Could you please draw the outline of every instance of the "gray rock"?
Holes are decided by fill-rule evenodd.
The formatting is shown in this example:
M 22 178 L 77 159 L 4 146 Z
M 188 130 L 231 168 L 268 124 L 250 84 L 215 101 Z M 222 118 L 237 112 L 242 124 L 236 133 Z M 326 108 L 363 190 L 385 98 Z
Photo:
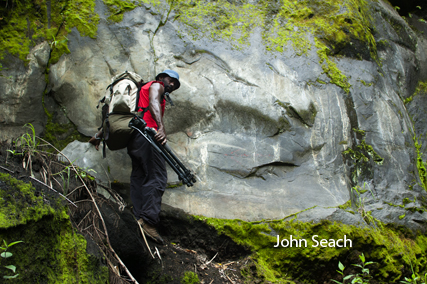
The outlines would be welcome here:
M 94 146 L 89 143 L 83 143 L 78 141 L 74 141 L 67 146 L 62 152 L 66 157 L 76 165 L 87 171 L 91 175 L 96 177 L 98 182 L 105 185 L 111 185 L 112 182 L 119 181 L 124 183 L 129 182 L 131 166 L 130 158 L 127 154 L 126 149 L 115 151 L 106 150 L 106 155 L 107 159 L 103 159 L 102 148 L 102 143 L 98 152 Z M 60 154 L 59 158 L 67 162 L 67 159 Z
M 420 201 L 426 198 L 426 192 L 420 185 L 420 180 L 415 161 L 417 156 L 413 138 L 415 132 L 425 134 L 422 107 L 425 103 L 423 95 L 414 99 L 414 106 L 406 108 L 402 101 L 412 95 L 419 80 L 424 80 L 427 75 L 426 40 L 413 32 L 411 27 L 384 1 L 372 1 L 371 8 L 380 64 L 370 58 L 369 49 L 363 44 L 355 42 L 344 47 L 340 57 L 330 57 L 351 83 L 349 94 L 334 84 L 321 84 L 315 80 L 330 81 L 319 62 L 319 57 L 315 48 L 298 57 L 290 45 L 284 52 L 267 52 L 261 41 L 261 30 L 256 28 L 248 40 L 251 44 L 239 50 L 221 39 L 214 41 L 207 38 L 192 39 L 186 26 L 175 20 L 173 14 L 166 22 L 166 13 L 151 6 L 139 7 L 125 14 L 122 23 L 107 22 L 104 4 L 98 0 L 96 8 L 101 18 L 96 39 L 83 37 L 74 29 L 68 37 L 70 53 L 62 56 L 57 64 L 50 68 L 49 87 L 53 98 L 65 111 L 66 118 L 74 123 L 82 134 L 92 135 L 100 124 L 100 111 L 95 107 L 112 75 L 126 70 L 135 71 L 150 81 L 162 70 L 168 68 L 179 71 L 182 87 L 171 95 L 176 107 L 167 107 L 165 118 L 169 144 L 197 174 L 198 182 L 191 189 L 181 186 L 168 189 L 164 196 L 164 203 L 180 208 L 189 213 L 221 218 L 239 218 L 245 220 L 278 219 L 318 206 L 299 215 L 301 220 L 316 221 L 323 219 L 335 220 L 348 224 L 362 224 L 361 217 L 333 207 L 363 198 L 363 204 L 378 220 L 400 224 L 415 230 L 425 227 L 425 214 L 394 206 L 383 206 L 383 202 L 399 206 L 408 195 Z M 95 169 L 97 178 L 105 182 L 113 180 L 129 182 L 130 164 L 125 151 L 108 153 L 105 160 L 88 144 L 73 142 L 65 151 L 77 165 Z M 169 168 L 169 183 L 174 184 L 179 180 Z M 367 192 L 359 196 L 353 188 Z M 314 35 L 308 35 L 309 41 L 314 42 Z M 417 117 L 414 128 L 411 118 Z M 362 153 L 366 159 L 359 159 Z
M 31 123 L 35 128 L 38 135 L 42 132 L 46 121 L 46 117 L 42 103 L 42 96 L 46 86 L 45 75 L 44 75 L 50 51 L 49 46 L 45 41 L 33 48 L 27 58 L 29 61 L 27 66 L 20 60 L 8 54 L 3 62 L 3 68 L 0 72 L 0 141 L 16 138 L 27 131 L 22 126 L 27 123 Z

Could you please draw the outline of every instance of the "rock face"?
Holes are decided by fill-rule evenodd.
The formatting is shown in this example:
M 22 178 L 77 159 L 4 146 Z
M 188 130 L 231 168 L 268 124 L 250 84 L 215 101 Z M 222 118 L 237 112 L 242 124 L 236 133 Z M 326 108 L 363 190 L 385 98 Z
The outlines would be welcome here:
M 26 66 L 21 60 L 9 55 L 2 61 L 3 65 L 2 76 L 0 76 L 0 140 L 4 140 L 17 137 L 24 132 L 23 125 L 27 123 L 32 123 L 39 135 L 42 132 L 46 119 L 42 103 L 42 96 L 46 87 L 45 72 L 49 58 L 50 52 L 50 48 L 47 42 L 43 42 L 32 49 L 27 59 L 29 60 Z
M 92 135 L 100 124 L 100 112 L 95 107 L 111 77 L 126 70 L 134 71 L 150 81 L 165 68 L 179 71 L 182 87 L 171 95 L 176 106 L 166 109 L 165 120 L 169 143 L 200 178 L 194 187 L 187 188 L 183 186 L 167 189 L 163 202 L 190 213 L 220 218 L 238 218 L 246 220 L 277 219 L 314 207 L 300 215 L 303 220 L 333 219 L 353 224 L 359 221 L 337 207 L 352 199 L 358 208 L 385 222 L 393 222 L 415 229 L 422 229 L 427 219 L 427 213 L 413 208 L 419 208 L 426 192 L 421 183 L 417 167 L 417 152 L 414 146 L 414 127 L 403 101 L 412 95 L 418 82 L 427 77 L 424 37 L 416 34 L 394 9 L 381 1 L 370 3 L 378 60 L 370 59 L 364 43 L 353 41 L 336 53 L 345 55 L 331 59 L 350 85 L 348 90 L 338 86 L 325 70 L 320 55 L 314 46 L 298 57 L 290 44 L 283 52 L 270 52 L 263 46 L 261 31 L 256 29 L 248 39 L 250 44 L 238 49 L 228 42 L 221 39 L 214 41 L 204 37 L 193 39 L 186 25 L 175 19 L 176 15 L 152 6 L 138 7 L 124 14 L 122 22 L 112 23 L 106 19 L 107 8 L 97 0 L 96 11 L 100 16 L 97 38 L 81 37 L 76 29 L 68 35 L 70 54 L 63 55 L 49 70 L 49 93 L 67 112 L 67 116 L 83 135 Z M 64 150 L 81 167 L 97 168 L 98 178 L 128 182 L 130 173 L 125 150 L 110 155 L 102 162 L 102 155 L 84 143 L 75 142 Z M 169 183 L 177 182 L 177 176 L 170 170 Z M 311 45 L 317 40 L 308 36 Z

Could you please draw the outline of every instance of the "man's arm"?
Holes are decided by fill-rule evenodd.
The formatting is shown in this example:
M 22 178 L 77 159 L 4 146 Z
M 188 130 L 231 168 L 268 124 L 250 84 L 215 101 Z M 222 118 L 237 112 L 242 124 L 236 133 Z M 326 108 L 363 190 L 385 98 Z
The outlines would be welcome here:
M 166 143 L 166 136 L 161 109 L 161 103 L 162 95 L 164 92 L 164 86 L 158 83 L 154 83 L 150 86 L 149 91 L 149 109 L 153 118 L 157 124 L 158 128 L 157 133 L 154 137 L 158 142 L 162 144 L 162 145 Z
M 96 135 L 92 137 L 89 141 L 89 143 L 90 143 L 95 146 L 96 150 L 100 149 L 99 148 L 99 146 L 103 137 L 103 129 L 101 129 L 98 133 L 94 134 Z

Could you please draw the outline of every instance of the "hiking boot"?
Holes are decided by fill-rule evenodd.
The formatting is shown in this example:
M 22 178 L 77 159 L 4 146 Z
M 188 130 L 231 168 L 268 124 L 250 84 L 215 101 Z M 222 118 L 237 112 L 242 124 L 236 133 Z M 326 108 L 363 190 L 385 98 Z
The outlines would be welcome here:
M 153 226 L 149 224 L 144 222 L 142 218 L 141 218 L 137 221 L 140 226 L 145 234 L 153 240 L 158 243 L 163 245 L 164 243 L 163 239 L 161 237 L 157 231 L 157 229 Z

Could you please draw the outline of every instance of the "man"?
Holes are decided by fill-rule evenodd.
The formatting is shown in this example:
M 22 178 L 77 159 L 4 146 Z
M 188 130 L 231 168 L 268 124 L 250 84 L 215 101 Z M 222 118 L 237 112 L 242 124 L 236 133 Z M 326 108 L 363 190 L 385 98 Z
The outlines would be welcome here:
M 130 193 L 133 206 L 133 211 L 135 216 L 146 235 L 147 235 L 157 242 L 163 244 L 163 240 L 157 231 L 156 227 L 159 222 L 159 217 L 162 197 L 167 183 L 167 173 L 164 159 L 150 144 L 143 136 L 136 131 L 134 131 L 127 147 L 128 153 L 132 161 L 132 169 L 130 181 Z M 143 117 L 147 124 L 147 127 L 154 128 L 157 132 L 154 137 L 157 142 L 162 144 L 166 144 L 166 135 L 163 118 L 166 102 L 164 96 L 165 92 L 172 92 L 180 87 L 179 77 L 178 73 L 172 70 L 166 70 L 156 75 L 156 81 L 149 82 L 142 87 L 139 96 L 138 106 L 142 108 L 148 108 Z M 101 133 L 97 133 L 89 142 L 93 144 L 98 149 L 100 141 Z

